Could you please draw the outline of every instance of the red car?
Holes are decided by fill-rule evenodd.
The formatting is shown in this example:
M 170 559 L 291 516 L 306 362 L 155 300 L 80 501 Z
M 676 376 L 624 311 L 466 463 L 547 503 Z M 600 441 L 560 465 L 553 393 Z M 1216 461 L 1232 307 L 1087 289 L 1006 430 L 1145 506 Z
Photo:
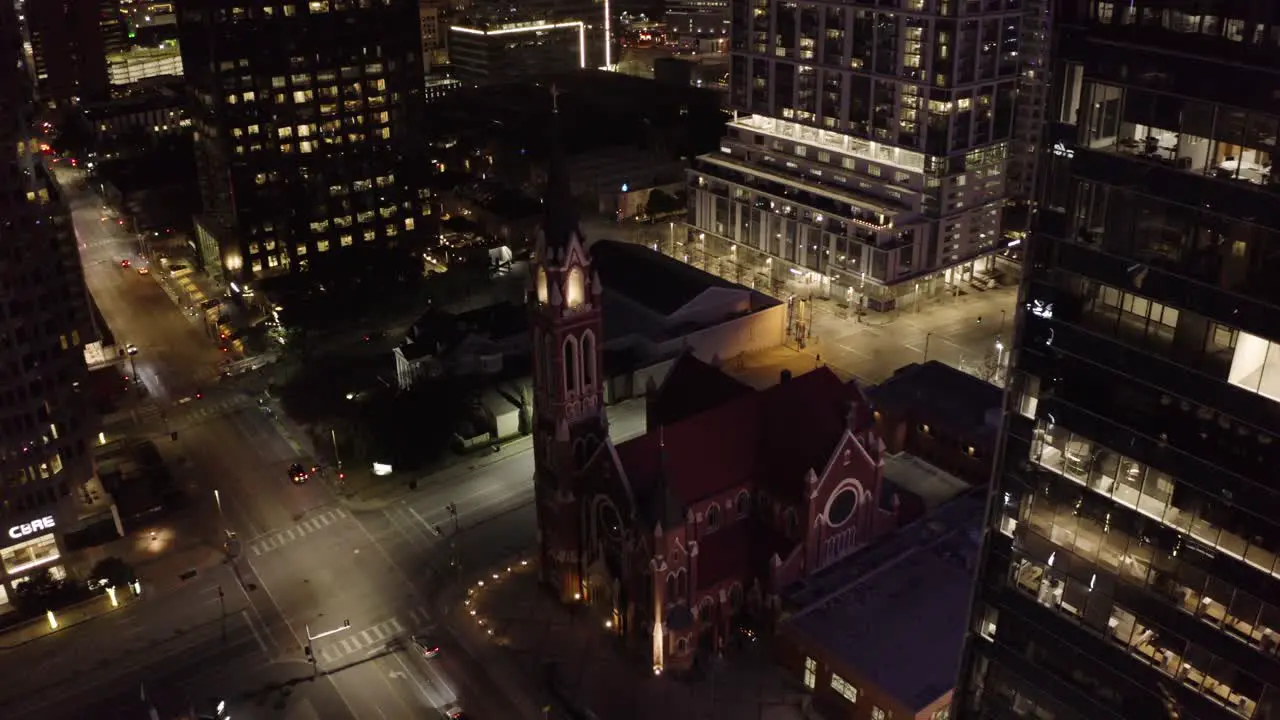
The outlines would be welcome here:
M 131 261 L 127 259 L 123 259 L 125 260 L 121 260 L 120 265 L 121 267 L 126 269 L 131 267 Z

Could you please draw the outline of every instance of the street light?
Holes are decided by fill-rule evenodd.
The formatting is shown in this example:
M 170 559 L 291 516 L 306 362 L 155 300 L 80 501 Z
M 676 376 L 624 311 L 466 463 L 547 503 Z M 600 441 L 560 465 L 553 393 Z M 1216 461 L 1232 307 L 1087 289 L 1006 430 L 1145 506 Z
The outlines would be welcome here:
M 318 670 L 318 662 L 315 656 L 312 643 L 315 640 L 342 632 L 350 628 L 350 623 L 349 619 L 344 619 L 343 624 L 340 626 L 331 630 L 321 632 L 313 636 L 310 632 L 309 627 L 309 623 L 304 625 L 305 630 L 308 642 L 305 648 L 305 653 L 313 666 L 313 670 Z
M 923 362 L 928 363 L 928 358 L 929 344 L 933 331 L 929 331 L 926 335 L 924 346 L 923 357 Z
M 458 575 L 461 576 L 461 567 L 457 543 L 457 538 L 460 531 L 460 527 L 457 507 L 455 502 L 451 502 L 445 508 L 452 518 L 454 527 L 454 533 L 450 536 L 451 563 L 455 568 Z

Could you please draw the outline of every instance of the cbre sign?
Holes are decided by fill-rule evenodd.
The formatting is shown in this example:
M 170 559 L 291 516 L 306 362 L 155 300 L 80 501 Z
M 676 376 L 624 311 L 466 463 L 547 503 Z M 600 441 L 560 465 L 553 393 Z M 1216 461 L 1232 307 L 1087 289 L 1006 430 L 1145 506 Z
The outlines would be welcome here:
M 10 527 L 8 530 L 8 536 L 13 539 L 17 540 L 42 531 L 51 530 L 55 527 L 55 521 L 53 516 L 43 516 L 45 517 L 35 519 L 28 523 L 24 523 Z

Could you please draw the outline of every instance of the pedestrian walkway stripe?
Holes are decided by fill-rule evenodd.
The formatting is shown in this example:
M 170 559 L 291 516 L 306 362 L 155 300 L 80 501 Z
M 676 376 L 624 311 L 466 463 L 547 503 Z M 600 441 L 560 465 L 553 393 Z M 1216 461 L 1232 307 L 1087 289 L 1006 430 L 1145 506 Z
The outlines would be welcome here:
M 308 529 L 314 532 L 324 528 L 348 516 L 340 509 L 336 508 L 318 515 L 291 528 L 287 528 L 268 535 L 263 535 L 249 545 L 255 556 L 259 556 L 305 537 Z
M 358 652 L 378 651 L 398 637 L 405 637 L 406 630 L 398 618 L 392 617 L 384 621 L 377 623 L 339 640 L 330 643 L 315 650 L 319 657 L 326 662 L 334 662 Z M 409 614 L 413 617 L 416 625 L 418 617 L 427 618 L 427 610 L 423 607 L 409 609 Z

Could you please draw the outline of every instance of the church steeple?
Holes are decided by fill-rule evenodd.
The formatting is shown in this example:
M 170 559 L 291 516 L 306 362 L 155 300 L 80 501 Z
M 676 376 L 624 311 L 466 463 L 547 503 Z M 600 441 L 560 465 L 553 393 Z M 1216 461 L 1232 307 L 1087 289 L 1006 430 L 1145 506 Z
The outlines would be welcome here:
M 572 189 L 564 150 L 559 101 L 560 91 L 554 84 L 551 88 L 552 111 L 546 185 L 543 202 L 544 206 L 543 234 L 541 238 L 539 256 L 555 260 L 555 255 L 563 251 L 576 236 L 580 244 L 584 242 L 579 224 L 579 216 L 572 197 Z
M 542 572 L 567 602 L 584 592 L 578 544 L 581 535 L 580 512 L 575 499 L 583 490 L 583 469 L 608 434 L 603 402 L 605 385 L 600 281 L 593 269 L 591 255 L 579 225 L 564 154 L 558 89 L 553 87 L 551 127 L 543 223 L 530 267 L 532 279 L 528 303 L 532 336 L 534 407 L 533 417 L 535 488 Z

